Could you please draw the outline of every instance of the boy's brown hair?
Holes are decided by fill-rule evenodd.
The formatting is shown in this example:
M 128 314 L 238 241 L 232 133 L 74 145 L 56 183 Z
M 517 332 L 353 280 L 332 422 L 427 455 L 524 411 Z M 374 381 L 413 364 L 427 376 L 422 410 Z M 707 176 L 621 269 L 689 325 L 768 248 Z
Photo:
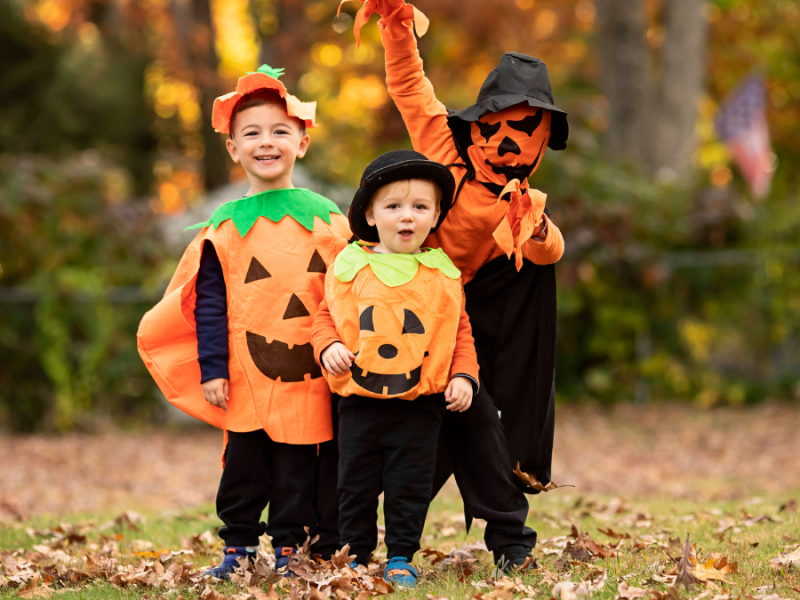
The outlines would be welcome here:
M 286 102 L 276 90 L 264 88 L 247 94 L 241 97 L 235 105 L 231 114 L 230 123 L 230 137 L 233 138 L 235 120 L 238 114 L 243 111 L 257 106 L 268 105 L 277 106 L 283 109 L 287 113 L 287 117 L 295 122 L 300 127 L 301 135 L 306 134 L 306 123 L 301 119 L 288 115 Z

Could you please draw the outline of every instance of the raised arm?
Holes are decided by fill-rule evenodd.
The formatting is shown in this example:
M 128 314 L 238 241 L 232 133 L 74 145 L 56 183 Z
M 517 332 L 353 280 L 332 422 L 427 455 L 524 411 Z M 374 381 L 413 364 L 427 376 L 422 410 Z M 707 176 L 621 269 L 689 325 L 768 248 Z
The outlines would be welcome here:
M 447 121 L 447 109 L 436 99 L 432 84 L 425 76 L 415 37 L 414 30 L 421 36 L 427 31 L 429 21 L 419 10 L 401 0 L 362 0 L 363 5 L 356 16 L 354 26 L 356 40 L 360 43 L 360 31 L 374 12 L 380 15 L 379 27 L 385 51 L 388 90 L 404 120 L 414 148 L 432 160 L 446 164 L 460 162 Z M 341 0 L 343 4 L 349 0 Z
M 436 98 L 432 84 L 425 75 L 414 34 L 407 29 L 403 37 L 394 40 L 389 26 L 381 29 L 381 36 L 385 50 L 385 55 L 388 91 L 404 120 L 414 149 L 422 153 L 432 160 L 445 164 L 460 162 L 453 140 L 451 131 L 447 124 L 447 108 Z

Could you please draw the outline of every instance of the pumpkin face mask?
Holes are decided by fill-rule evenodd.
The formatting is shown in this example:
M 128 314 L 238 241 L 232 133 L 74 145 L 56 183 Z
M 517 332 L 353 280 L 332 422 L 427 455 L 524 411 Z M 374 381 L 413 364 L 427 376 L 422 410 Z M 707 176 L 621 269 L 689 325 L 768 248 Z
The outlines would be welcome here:
M 506 182 L 516 179 L 522 181 L 531 175 L 538 167 L 550 137 L 551 111 L 544 109 L 531 107 L 526 104 L 518 104 L 501 111 L 487 113 L 471 123 L 470 132 L 473 144 L 467 151 L 478 173 L 494 174 L 493 180 L 500 176 L 504 177 Z
M 370 305 L 363 308 L 360 313 L 359 323 L 360 333 L 360 346 L 351 372 L 353 381 L 362 388 L 370 392 L 387 396 L 396 396 L 410 391 L 420 383 L 423 358 L 427 355 L 426 349 L 430 341 L 430 337 L 417 314 L 410 308 L 402 308 L 402 317 L 395 311 L 399 310 L 390 303 L 383 305 Z

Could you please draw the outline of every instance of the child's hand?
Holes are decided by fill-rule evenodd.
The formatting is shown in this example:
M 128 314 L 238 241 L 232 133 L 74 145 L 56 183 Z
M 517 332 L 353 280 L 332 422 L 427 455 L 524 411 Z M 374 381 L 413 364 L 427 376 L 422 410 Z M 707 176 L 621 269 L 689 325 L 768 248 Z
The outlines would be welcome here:
M 208 380 L 202 383 L 203 392 L 205 400 L 214 406 L 227 411 L 227 401 L 229 401 L 229 379 L 219 378 Z
M 447 409 L 451 411 L 464 412 L 471 406 L 473 394 L 472 382 L 468 378 L 457 376 L 450 380 L 445 392 L 445 399 L 448 404 Z
M 321 360 L 325 369 L 330 373 L 334 375 L 343 375 L 347 373 L 352 365 L 355 355 L 351 352 L 340 342 L 335 342 L 322 352 L 321 356 Z

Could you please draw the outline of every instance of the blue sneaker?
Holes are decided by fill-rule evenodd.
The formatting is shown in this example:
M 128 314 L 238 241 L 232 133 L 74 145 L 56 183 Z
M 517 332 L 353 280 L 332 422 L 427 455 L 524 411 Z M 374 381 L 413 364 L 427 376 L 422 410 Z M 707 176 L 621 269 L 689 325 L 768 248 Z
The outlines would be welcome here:
M 257 554 L 255 550 L 249 550 L 245 547 L 225 547 L 224 552 L 224 557 L 223 562 L 219 565 L 203 572 L 203 576 L 209 576 L 224 580 L 229 580 L 231 576 L 239 566 L 238 558 L 245 558 L 249 560 L 251 564 L 254 564 Z
M 417 583 L 418 574 L 416 570 L 408 561 L 405 557 L 396 556 L 390 559 L 384 570 L 384 579 L 391 583 L 409 588 L 416 587 Z
M 289 556 L 298 552 L 298 548 L 295 546 L 289 546 L 285 547 L 274 547 L 276 560 L 275 565 L 275 570 L 282 568 L 287 567 L 289 563 Z

